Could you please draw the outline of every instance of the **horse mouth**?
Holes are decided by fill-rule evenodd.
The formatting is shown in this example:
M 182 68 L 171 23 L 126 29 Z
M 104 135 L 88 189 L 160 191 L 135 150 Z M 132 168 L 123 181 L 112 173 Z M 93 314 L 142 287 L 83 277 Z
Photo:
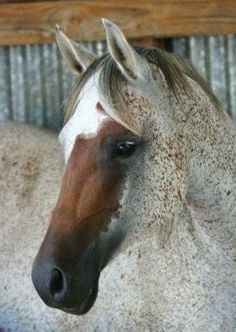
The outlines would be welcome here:
M 83 315 L 87 313 L 92 307 L 97 297 L 98 291 L 98 279 L 91 288 L 88 294 L 88 295 L 80 305 L 72 308 L 68 308 L 64 307 L 62 309 L 64 312 L 75 315 Z

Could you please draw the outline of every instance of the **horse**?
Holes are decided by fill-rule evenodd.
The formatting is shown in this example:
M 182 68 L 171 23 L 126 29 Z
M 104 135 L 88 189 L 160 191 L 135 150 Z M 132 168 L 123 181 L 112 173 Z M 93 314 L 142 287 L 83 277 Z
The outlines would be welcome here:
M 46 234 L 33 264 L 32 279 L 36 291 L 47 305 L 73 315 L 86 315 L 77 319 L 77 330 L 104 331 L 136 330 L 173 331 L 233 331 L 235 327 L 235 310 L 233 305 L 235 298 L 235 200 L 236 194 L 235 149 L 236 125 L 223 110 L 206 83 L 187 60 L 159 49 L 131 47 L 120 29 L 113 22 L 103 19 L 109 52 L 104 56 L 97 58 L 78 43 L 69 39 L 58 26 L 56 34 L 57 43 L 64 59 L 79 76 L 78 81 L 70 95 L 64 125 L 59 135 L 59 141 L 64 152 L 65 166 L 60 193 Z
M 59 135 L 59 141 L 64 150 L 65 168 L 60 194 L 52 215 L 48 230 L 33 265 L 32 279 L 37 292 L 47 305 L 75 315 L 84 315 L 92 308 L 97 296 L 100 273 L 108 264 L 110 260 L 116 260 L 120 253 L 128 251 L 133 261 L 138 256 L 136 267 L 138 278 L 134 278 L 131 266 L 126 266 L 123 277 L 129 290 L 135 287 L 135 304 L 128 297 L 124 304 L 124 328 L 130 315 L 138 311 L 137 327 L 141 325 L 160 330 L 176 329 L 205 330 L 233 329 L 234 273 L 235 188 L 235 126 L 220 105 L 206 84 L 186 60 L 157 49 L 132 48 L 119 28 L 111 22 L 103 19 L 109 53 L 97 59 L 82 46 L 70 40 L 58 26 L 56 36 L 59 48 L 65 60 L 81 76 L 69 100 L 65 124 Z
M 60 179 L 63 173 L 63 162 L 60 149 L 55 135 L 45 130 L 40 130 L 25 124 L 8 123 L 0 123 L 0 187 L 1 191 L 0 200 L 0 223 L 1 227 L 0 236 L 0 331 L 32 331 L 34 328 L 39 331 L 44 329 L 45 325 L 52 331 L 52 322 L 60 321 L 45 311 L 34 292 L 30 277 L 32 261 L 38 246 L 47 226 L 46 221 L 49 217 L 59 191 Z

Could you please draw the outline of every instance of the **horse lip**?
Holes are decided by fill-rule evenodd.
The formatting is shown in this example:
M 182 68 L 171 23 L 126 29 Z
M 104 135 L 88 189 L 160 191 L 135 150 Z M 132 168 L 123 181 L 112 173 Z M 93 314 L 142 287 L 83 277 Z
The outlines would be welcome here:
M 81 306 L 77 306 L 73 307 L 63 307 L 62 310 L 67 311 L 75 311 Z M 91 287 L 89 291 L 88 295 L 84 300 L 83 302 L 86 302 L 87 300 L 91 295 L 93 291 L 93 287 Z M 82 304 L 83 306 L 83 303 Z
M 98 280 L 96 280 L 94 284 L 90 289 L 88 295 L 80 305 L 73 307 L 70 308 L 64 307 L 61 309 L 67 313 L 77 315 L 83 315 L 87 313 L 90 310 L 94 303 L 96 299 L 98 291 Z

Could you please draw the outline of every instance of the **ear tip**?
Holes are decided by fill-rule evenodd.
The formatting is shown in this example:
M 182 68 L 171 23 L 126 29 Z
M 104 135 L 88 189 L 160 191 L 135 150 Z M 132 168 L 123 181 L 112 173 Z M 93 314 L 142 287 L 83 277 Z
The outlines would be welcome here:
M 105 18 L 102 18 L 102 21 L 105 28 L 109 26 L 114 26 L 114 23 L 113 23 L 109 20 Z
M 61 29 L 60 25 L 56 24 L 55 29 L 56 27 L 56 32 L 61 32 L 62 31 L 62 27 Z
M 105 24 L 108 22 L 109 22 L 109 20 L 105 18 L 101 18 L 101 19 L 104 25 Z

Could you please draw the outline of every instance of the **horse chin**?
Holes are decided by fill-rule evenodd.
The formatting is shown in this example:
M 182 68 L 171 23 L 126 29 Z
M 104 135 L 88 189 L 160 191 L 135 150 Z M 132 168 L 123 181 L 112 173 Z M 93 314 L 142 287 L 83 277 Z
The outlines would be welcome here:
M 98 291 L 98 279 L 91 288 L 89 293 L 87 297 L 85 299 L 79 306 L 71 308 L 62 308 L 63 311 L 70 314 L 77 315 L 83 315 L 87 313 L 92 307 L 94 304 L 97 297 Z

